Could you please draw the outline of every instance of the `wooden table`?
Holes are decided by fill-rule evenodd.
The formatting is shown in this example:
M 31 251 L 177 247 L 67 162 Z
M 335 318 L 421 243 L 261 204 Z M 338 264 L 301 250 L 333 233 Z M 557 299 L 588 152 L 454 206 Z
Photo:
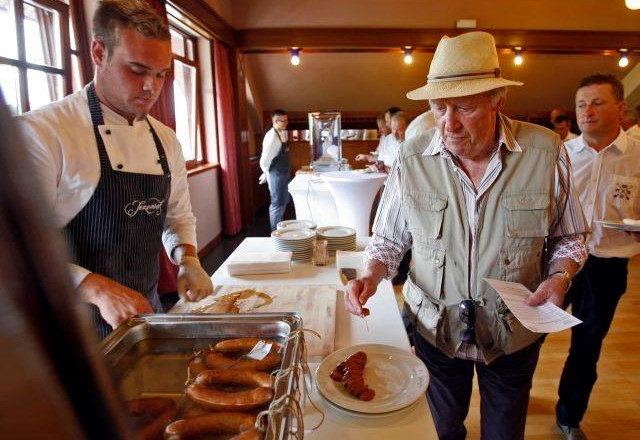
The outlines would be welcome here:
M 369 415 L 363 416 L 349 414 L 336 408 L 326 401 L 314 390 L 311 397 L 325 414 L 324 422 L 317 431 L 305 432 L 305 439 L 337 439 L 341 440 L 358 439 L 413 439 L 428 440 L 437 438 L 426 399 L 420 399 L 414 404 L 398 412 L 389 415 L 373 416 Z M 336 314 L 334 346 L 336 350 L 358 344 L 373 343 L 386 344 L 408 350 L 410 346 L 401 318 L 391 283 L 386 279 L 379 285 L 377 294 L 366 303 L 372 314 L 367 318 L 369 330 L 365 327 L 363 320 L 346 312 L 342 303 L 342 295 L 339 296 Z M 305 285 L 316 284 L 340 284 L 335 263 L 325 266 L 315 266 L 309 263 L 294 263 L 292 272 L 283 274 L 263 275 L 250 275 L 239 277 L 229 276 L 224 262 L 212 276 L 214 285 L 274 285 L 286 283 Z M 272 252 L 271 238 L 246 238 L 234 252 Z M 305 408 L 305 429 L 315 425 L 319 419 L 319 413 L 308 403 Z M 359 239 L 358 246 L 362 248 L 366 240 Z M 314 371 L 317 365 L 310 365 Z

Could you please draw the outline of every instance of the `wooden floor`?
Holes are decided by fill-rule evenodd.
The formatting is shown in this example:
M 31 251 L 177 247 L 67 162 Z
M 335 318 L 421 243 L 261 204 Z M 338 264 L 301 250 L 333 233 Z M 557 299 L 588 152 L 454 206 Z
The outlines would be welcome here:
M 599 377 L 590 400 L 589 407 L 581 426 L 590 440 L 631 439 L 640 439 L 640 257 L 632 259 L 629 267 L 628 288 L 619 305 L 610 331 L 605 340 L 598 368 Z M 555 425 L 555 408 L 559 379 L 569 346 L 570 332 L 566 331 L 549 336 L 543 345 L 532 388 L 525 435 L 526 440 L 558 440 L 563 439 Z M 468 440 L 480 439 L 479 408 L 479 397 L 476 383 L 467 422 Z

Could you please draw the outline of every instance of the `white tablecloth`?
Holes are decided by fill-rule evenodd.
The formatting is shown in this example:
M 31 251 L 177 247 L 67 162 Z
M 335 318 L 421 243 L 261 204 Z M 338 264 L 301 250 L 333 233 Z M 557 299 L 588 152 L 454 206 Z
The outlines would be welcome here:
M 360 416 L 345 413 L 328 403 L 314 390 L 312 398 L 325 414 L 325 421 L 317 431 L 305 433 L 305 438 L 326 440 L 375 439 L 413 439 L 428 440 L 437 438 L 426 400 L 421 398 L 414 404 L 403 410 L 390 415 L 372 416 Z M 372 314 L 367 318 L 369 329 L 368 332 L 362 319 L 346 312 L 340 297 L 336 311 L 335 350 L 359 344 L 372 343 L 386 344 L 408 350 L 410 346 L 400 315 L 391 283 L 385 279 L 380 285 L 377 293 L 366 303 Z M 341 285 L 335 263 L 327 266 L 314 266 L 309 263 L 293 263 L 293 272 L 284 274 L 262 275 L 253 275 L 234 277 L 227 275 L 226 262 L 211 276 L 215 285 L 232 285 L 277 284 L 288 283 L 305 285 L 314 284 L 332 284 Z M 246 238 L 234 252 L 267 252 L 272 249 L 271 238 Z M 310 428 L 318 422 L 319 413 L 308 404 L 305 409 L 305 427 Z M 366 241 L 359 238 L 358 242 L 360 249 Z
M 314 221 L 318 227 L 340 225 L 336 205 L 327 185 L 318 175 L 314 175 L 310 174 L 297 174 L 288 185 L 288 189 L 294 204 L 296 219 L 309 220 Z

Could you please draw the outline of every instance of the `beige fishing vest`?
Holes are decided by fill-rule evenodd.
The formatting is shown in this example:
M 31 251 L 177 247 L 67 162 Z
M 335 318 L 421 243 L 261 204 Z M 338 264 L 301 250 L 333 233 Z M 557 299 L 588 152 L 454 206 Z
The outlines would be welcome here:
M 471 255 L 471 238 L 463 193 L 450 161 L 439 155 L 422 155 L 435 133 L 431 131 L 406 143 L 400 156 L 403 211 L 413 240 L 413 260 L 409 279 L 404 288 L 405 298 L 419 334 L 450 357 L 454 356 L 460 344 L 460 333 L 465 326 L 459 319 L 458 304 L 469 296 L 470 263 L 477 268 L 471 296 L 476 302 L 476 341 L 486 361 L 490 362 L 502 354 L 509 354 L 528 346 L 542 336 L 524 328 L 507 308 L 494 290 L 481 278 L 492 278 L 521 283 L 534 292 L 543 278 L 545 240 L 550 228 L 555 205 L 554 196 L 555 167 L 560 147 L 559 139 L 545 128 L 504 118 L 523 152 L 502 151 L 503 170 L 484 196 L 479 209 L 475 252 Z

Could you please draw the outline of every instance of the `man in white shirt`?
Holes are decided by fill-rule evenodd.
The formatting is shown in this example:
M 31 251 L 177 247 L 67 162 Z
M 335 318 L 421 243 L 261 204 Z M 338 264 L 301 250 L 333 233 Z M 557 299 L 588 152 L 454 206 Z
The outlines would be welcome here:
M 32 160 L 44 193 L 45 209 L 52 214 L 55 224 L 64 231 L 72 252 L 71 276 L 82 300 L 92 305 L 95 326 L 101 338 L 133 314 L 162 312 L 156 288 L 159 272 L 159 253 L 163 244 L 172 261 L 180 265 L 178 277 L 178 293 L 187 300 L 199 300 L 213 291 L 211 281 L 201 266 L 196 254 L 195 219 L 191 211 L 184 160 L 175 132 L 147 114 L 158 97 L 172 62 L 170 36 L 167 26 L 146 2 L 139 0 L 107 0 L 99 3 L 93 21 L 93 37 L 91 52 L 96 68 L 94 80 L 84 90 L 17 118 L 25 137 L 26 153 Z
M 626 135 L 618 123 L 625 109 L 623 86 L 615 76 L 598 74 L 583 78 L 576 93 L 576 114 L 581 136 L 565 143 L 572 163 L 575 187 L 579 194 L 586 219 L 593 231 L 588 243 L 589 255 L 584 267 L 578 274 L 565 298 L 565 306 L 571 305 L 573 314 L 584 322 L 572 328 L 571 345 L 559 386 L 559 401 L 556 408 L 557 424 L 568 439 L 587 439 L 580 425 L 587 408 L 589 398 L 597 377 L 596 367 L 603 341 L 609 329 L 617 305 L 627 286 L 627 269 L 628 259 L 640 253 L 639 235 L 603 227 L 599 221 L 620 221 L 626 218 L 640 220 L 640 142 Z
M 402 111 L 397 111 L 391 118 L 391 134 L 385 137 L 384 141 L 380 145 L 378 149 L 378 154 L 377 161 L 383 163 L 380 165 L 381 171 L 388 172 L 397 158 L 400 150 L 405 139 L 405 134 L 409 121 L 409 117 L 407 113 Z
M 571 127 L 571 119 L 567 111 L 559 108 L 554 108 L 550 113 L 550 120 L 552 128 L 555 131 L 560 135 L 562 141 L 570 140 L 578 137 L 578 135 L 570 131 Z
M 277 224 L 283 220 L 286 207 L 289 201 L 288 185 L 291 173 L 287 128 L 288 122 L 288 117 L 285 111 L 281 109 L 277 109 L 272 112 L 272 127 L 265 135 L 262 145 L 262 153 L 259 163 L 263 173 L 258 180 L 260 184 L 267 182 L 269 188 L 271 200 L 269 208 L 270 225 L 272 231 L 277 230 Z

